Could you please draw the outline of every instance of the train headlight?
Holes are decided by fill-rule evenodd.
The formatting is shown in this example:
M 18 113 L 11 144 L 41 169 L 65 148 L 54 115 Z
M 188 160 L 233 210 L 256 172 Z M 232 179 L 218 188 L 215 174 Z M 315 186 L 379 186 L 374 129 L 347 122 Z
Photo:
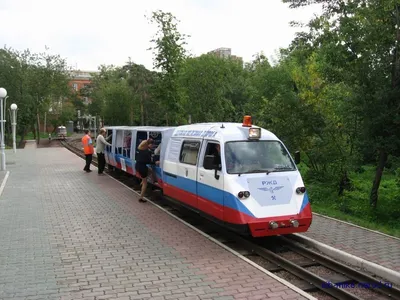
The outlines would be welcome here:
M 244 198 L 248 198 L 250 196 L 250 192 L 248 191 L 241 191 L 238 193 L 238 197 L 241 199 Z
M 296 189 L 296 193 L 299 194 L 304 194 L 306 190 L 306 188 L 304 187 L 299 187 Z
M 270 221 L 269 224 L 270 228 L 275 229 L 277 229 L 279 227 L 278 223 L 274 221 Z
M 290 223 L 292 226 L 297 228 L 299 226 L 299 222 L 296 220 L 290 220 Z
M 249 137 L 247 138 L 252 139 L 259 139 L 261 136 L 261 129 L 259 128 L 249 128 Z

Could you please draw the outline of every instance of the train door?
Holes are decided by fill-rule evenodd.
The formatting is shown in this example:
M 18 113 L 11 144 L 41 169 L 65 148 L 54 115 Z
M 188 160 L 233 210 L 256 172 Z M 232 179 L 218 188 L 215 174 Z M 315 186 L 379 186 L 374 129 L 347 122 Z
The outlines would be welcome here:
M 128 173 L 133 174 L 132 162 L 130 158 L 131 156 L 131 151 L 132 131 L 130 130 L 123 130 L 122 138 L 121 153 L 120 158 L 121 170 Z
M 117 168 L 119 168 L 124 171 L 126 171 L 126 167 L 124 158 L 123 157 L 124 134 L 124 133 L 123 129 L 116 129 L 115 132 L 116 137 L 115 138 L 115 152 L 116 164 Z
M 197 167 L 198 159 L 201 143 L 199 140 L 183 140 L 180 153 L 178 166 L 177 167 L 177 195 L 179 200 L 195 208 L 199 207 L 198 206 L 197 201 Z
M 148 132 L 146 131 L 137 131 L 136 138 L 135 149 L 134 147 L 135 151 L 135 158 L 138 153 L 138 147 L 142 141 L 148 139 Z
M 106 138 L 108 142 L 114 146 L 110 146 L 106 145 L 104 150 L 106 163 L 112 166 L 116 166 L 115 153 L 115 147 L 116 134 L 112 134 L 115 133 L 115 129 L 107 129 Z
M 220 143 L 213 141 L 204 141 L 199 162 L 199 166 L 197 170 L 198 174 L 197 173 L 198 182 L 197 180 L 198 209 L 219 219 L 223 220 L 224 208 L 224 177 L 221 171 L 221 167 L 217 171 L 213 170 L 208 170 L 204 168 L 204 157 L 207 155 L 214 155 L 218 158 L 219 156 L 219 165 L 222 166 L 222 163 L 220 151 Z

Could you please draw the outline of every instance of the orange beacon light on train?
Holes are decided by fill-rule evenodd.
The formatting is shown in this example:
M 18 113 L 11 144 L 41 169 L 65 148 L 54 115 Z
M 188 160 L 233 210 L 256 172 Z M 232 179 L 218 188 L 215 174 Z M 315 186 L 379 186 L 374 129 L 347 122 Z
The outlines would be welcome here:
M 243 117 L 243 121 L 242 126 L 245 127 L 251 127 L 252 125 L 252 120 L 251 116 L 246 115 L 246 116 Z

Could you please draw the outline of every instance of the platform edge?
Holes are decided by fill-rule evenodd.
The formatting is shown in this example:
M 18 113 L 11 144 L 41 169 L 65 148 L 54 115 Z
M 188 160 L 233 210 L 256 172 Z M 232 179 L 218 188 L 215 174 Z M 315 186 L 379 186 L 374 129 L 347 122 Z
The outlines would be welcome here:
M 393 270 L 369 261 L 335 248 L 317 241 L 308 237 L 306 237 L 301 234 L 296 233 L 292 235 L 294 239 L 302 243 L 313 247 L 317 249 L 323 253 L 332 257 L 343 261 L 350 264 L 361 268 L 392 282 L 393 284 L 400 285 L 400 273 Z
M 10 173 L 10 171 L 7 171 L 7 172 L 0 186 L 0 197 L 2 194 L 4 189 Z
M 350 226 L 356 227 L 367 231 L 382 235 L 386 237 L 394 239 L 400 241 L 400 238 L 378 231 L 374 230 L 364 227 L 348 222 L 338 219 L 324 215 L 317 213 L 314 212 L 311 214 L 315 215 L 335 221 L 346 224 Z

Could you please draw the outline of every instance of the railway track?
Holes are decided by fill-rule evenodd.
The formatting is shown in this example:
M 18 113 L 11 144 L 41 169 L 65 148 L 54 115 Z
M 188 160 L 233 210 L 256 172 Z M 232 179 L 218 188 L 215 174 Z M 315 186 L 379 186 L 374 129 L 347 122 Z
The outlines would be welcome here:
M 310 249 L 291 239 L 290 235 L 262 238 L 243 237 L 211 222 L 188 209 L 169 199 L 165 199 L 159 191 L 153 191 L 148 197 L 152 202 L 162 207 L 174 215 L 195 227 L 274 274 L 290 282 L 297 287 L 319 299 L 400 299 L 400 289 L 381 279 L 359 271 Z M 115 169 L 110 175 L 136 191 L 141 189 L 134 177 Z M 80 140 L 61 141 L 62 145 L 80 157 L 84 158 L 80 145 Z M 97 160 L 94 156 L 92 164 L 97 166 Z

